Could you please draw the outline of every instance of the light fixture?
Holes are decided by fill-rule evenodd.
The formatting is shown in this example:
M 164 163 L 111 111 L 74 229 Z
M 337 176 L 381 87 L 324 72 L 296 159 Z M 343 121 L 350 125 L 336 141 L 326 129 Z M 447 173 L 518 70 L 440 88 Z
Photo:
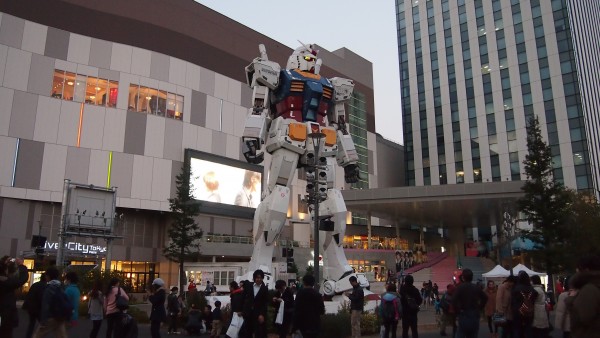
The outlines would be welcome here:
M 72 86 L 74 83 L 71 81 L 67 82 L 68 85 Z
M 94 100 L 96 97 L 92 95 L 91 97 L 90 95 L 90 99 Z
M 101 90 L 101 88 L 99 87 L 95 87 L 96 92 L 97 91 Z
M 150 96 L 146 96 L 146 100 L 151 100 L 151 97 Z

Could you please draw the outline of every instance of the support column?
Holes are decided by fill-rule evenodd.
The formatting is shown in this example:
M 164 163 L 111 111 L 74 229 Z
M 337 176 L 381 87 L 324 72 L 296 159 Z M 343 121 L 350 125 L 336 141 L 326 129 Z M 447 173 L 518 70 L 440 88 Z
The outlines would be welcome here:
M 372 249 L 372 224 L 371 215 L 371 211 L 370 211 L 368 212 L 367 213 L 367 219 L 368 241 L 368 249 Z
M 56 262 L 56 266 L 60 269 L 62 269 L 64 264 L 64 253 L 65 235 L 67 220 L 69 192 L 70 180 L 65 178 L 63 188 L 63 197 L 61 209 L 61 222 L 58 233 L 58 242 Z
M 448 250 L 450 255 L 458 256 L 456 255 L 464 256 L 464 249 L 463 251 L 465 239 L 464 228 L 460 227 L 453 227 L 448 229 L 448 236 L 449 246 Z
M 112 263 L 112 249 L 113 239 L 111 238 L 105 238 L 106 240 L 107 245 L 105 261 L 105 266 L 104 268 L 106 273 L 110 272 Z
M 396 241 L 396 245 L 395 249 L 397 250 L 399 249 L 400 231 L 400 220 L 398 219 L 396 219 L 395 222 Z

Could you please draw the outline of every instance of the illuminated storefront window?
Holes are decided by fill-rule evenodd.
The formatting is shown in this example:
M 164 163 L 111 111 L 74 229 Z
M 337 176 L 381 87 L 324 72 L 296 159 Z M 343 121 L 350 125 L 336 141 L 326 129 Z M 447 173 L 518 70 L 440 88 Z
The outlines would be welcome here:
M 408 250 L 409 248 L 408 242 L 406 239 L 391 237 L 376 236 L 372 236 L 371 241 L 371 249 L 386 250 Z M 364 235 L 356 235 L 352 236 L 345 236 L 343 242 L 343 247 L 346 249 L 368 249 L 368 236 Z

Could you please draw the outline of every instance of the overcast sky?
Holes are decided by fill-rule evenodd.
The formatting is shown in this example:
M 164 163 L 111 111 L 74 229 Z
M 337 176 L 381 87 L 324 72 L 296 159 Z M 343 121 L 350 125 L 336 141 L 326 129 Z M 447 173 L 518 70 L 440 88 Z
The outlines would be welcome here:
M 270 0 L 235 1 L 227 0 L 196 0 L 202 4 L 293 49 L 299 46 L 298 40 L 308 44 L 315 43 L 330 51 L 345 47 L 373 63 L 376 124 L 376 131 L 389 140 L 402 143 L 402 131 L 396 30 L 394 0 L 365 1 L 361 0 L 327 0 L 316 2 L 306 2 Z

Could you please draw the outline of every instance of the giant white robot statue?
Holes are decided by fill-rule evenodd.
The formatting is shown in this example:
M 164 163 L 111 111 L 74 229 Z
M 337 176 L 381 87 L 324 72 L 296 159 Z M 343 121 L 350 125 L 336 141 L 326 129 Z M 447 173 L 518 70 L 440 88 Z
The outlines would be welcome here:
M 261 43 L 259 47 L 260 55 L 246 67 L 247 83 L 253 90 L 253 102 L 247 118 L 242 141 L 243 154 L 249 163 L 262 163 L 265 151 L 272 155 L 264 198 L 256 210 L 253 223 L 254 249 L 248 269 L 248 274 L 237 278 L 251 280 L 252 272 L 261 268 L 265 273 L 265 283 L 272 287 L 271 265 L 275 244 L 284 226 L 290 199 L 290 184 L 297 168 L 306 171 L 307 179 L 315 177 L 311 168 L 315 163 L 320 169 L 319 177 L 314 180 L 318 186 L 319 210 L 319 221 L 334 227 L 320 233 L 320 250 L 323 254 L 324 274 L 323 292 L 329 295 L 351 289 L 350 276 L 356 276 L 360 284 L 365 287 L 369 284 L 364 274 L 355 274 L 347 261 L 342 246 L 346 225 L 346 207 L 340 191 L 334 188 L 336 163 L 344 168 L 346 183 L 358 182 L 358 158 L 353 141 L 346 128 L 344 103 L 351 97 L 354 85 L 352 80 L 340 78 L 325 79 L 318 73 L 323 60 L 316 58 L 317 53 L 312 46 L 304 45 L 296 49 L 289 58 L 286 69 L 281 69 L 278 63 L 268 60 L 265 48 Z M 318 155 L 311 139 L 313 133 L 324 134 Z M 314 201 L 309 200 L 311 211 L 314 211 Z

